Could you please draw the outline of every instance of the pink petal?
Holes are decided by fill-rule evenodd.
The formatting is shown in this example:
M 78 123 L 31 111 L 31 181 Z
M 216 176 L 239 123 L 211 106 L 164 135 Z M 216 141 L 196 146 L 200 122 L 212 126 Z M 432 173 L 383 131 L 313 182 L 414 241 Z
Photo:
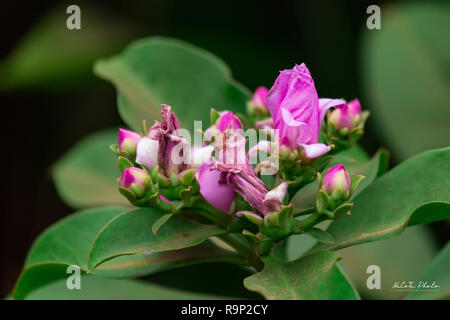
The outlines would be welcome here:
M 137 147 L 136 158 L 136 163 L 143 165 L 150 170 L 155 166 L 158 165 L 158 157 L 159 141 L 155 140 L 145 137 L 143 137 L 139 142 Z
M 252 98 L 252 102 L 254 106 L 262 108 L 266 108 L 267 107 L 266 96 L 268 92 L 268 90 L 266 87 L 262 86 L 261 86 L 256 89 Z
M 230 111 L 225 111 L 219 118 L 216 122 L 215 125 L 218 130 L 223 131 L 224 131 L 229 128 L 234 129 L 242 129 L 242 125 L 239 119 Z
M 352 112 L 356 115 L 360 115 L 361 113 L 361 107 L 360 103 L 358 99 L 353 99 L 355 100 L 349 101 L 347 105 Z
M 308 144 L 310 145 L 304 144 L 299 144 L 303 149 L 307 158 L 309 159 L 313 159 L 321 156 L 326 153 L 330 150 L 330 147 L 324 144 L 320 143 L 315 143 L 313 144 Z
M 195 147 L 195 146 L 191 148 L 191 163 L 194 167 L 202 165 L 205 163 L 209 163 L 210 162 L 212 155 L 213 150 L 214 152 L 214 146 L 210 145 L 211 146 L 201 147 Z
M 259 151 L 270 153 L 271 149 L 271 145 L 269 141 L 264 141 L 266 140 L 262 141 L 261 141 L 251 148 L 250 149 L 248 153 L 249 158 L 250 157 L 253 157 L 257 155 Z
M 210 170 L 210 166 L 208 164 L 204 164 L 196 174 L 196 178 L 200 185 L 200 192 L 205 199 L 207 201 L 215 207 L 224 212 L 229 212 L 230 208 L 235 196 L 235 192 L 229 187 L 225 185 L 219 185 L 219 180 L 221 172 L 217 170 Z
M 269 201 L 273 201 L 278 203 L 282 203 L 284 199 L 287 192 L 288 185 L 287 182 L 284 182 L 280 184 L 275 188 L 270 191 L 265 195 L 264 202 Z
M 344 100 L 340 99 L 334 99 L 324 98 L 320 98 L 319 100 L 320 120 L 320 124 L 322 124 L 323 120 L 328 109 L 334 107 L 342 105 L 345 105 L 346 103 Z

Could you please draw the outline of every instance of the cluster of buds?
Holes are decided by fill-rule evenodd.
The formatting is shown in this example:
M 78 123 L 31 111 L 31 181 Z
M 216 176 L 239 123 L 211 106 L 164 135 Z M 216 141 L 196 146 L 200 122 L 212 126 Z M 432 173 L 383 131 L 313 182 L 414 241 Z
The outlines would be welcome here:
M 353 145 L 360 139 L 364 132 L 364 126 L 370 114 L 368 111 L 362 111 L 360 103 L 358 99 L 355 99 L 347 103 L 344 100 L 342 104 L 336 106 L 333 110 L 329 110 L 325 118 L 325 123 L 323 127 L 323 132 L 324 140 L 330 145 L 332 145 L 339 149 L 347 148 Z
M 119 129 L 119 144 L 111 147 L 118 156 L 118 164 L 121 174 L 119 181 L 119 191 L 135 206 L 154 206 L 171 215 L 184 212 L 183 208 L 189 208 L 191 213 L 197 213 L 230 230 L 237 231 L 250 238 L 256 243 L 260 254 L 267 254 L 275 243 L 292 234 L 301 233 L 324 219 L 335 219 L 344 214 L 349 214 L 352 206 L 351 197 L 363 177 L 358 175 L 351 180 L 342 165 L 334 166 L 322 177 L 321 172 L 325 170 L 333 157 L 329 152 L 337 146 L 345 146 L 355 142 L 361 135 L 368 113 L 362 112 L 358 99 L 348 103 L 340 99 L 319 99 L 310 73 L 305 64 L 281 72 L 270 90 L 260 86 L 246 106 L 254 128 L 263 130 L 271 140 L 262 139 L 247 152 L 247 141 L 243 132 L 243 124 L 233 112 L 211 110 L 211 125 L 203 133 L 201 144 L 191 147 L 179 132 L 180 123 L 168 105 L 162 105 L 162 119 L 148 129 L 144 121 L 142 133 Z M 317 178 L 320 183 L 316 197 L 315 213 L 303 221 L 295 220 L 293 207 L 288 203 L 296 192 Z M 277 171 L 269 173 L 274 179 L 273 188 L 268 188 L 261 177 L 263 170 L 273 167 L 275 159 L 278 165 Z M 254 167 L 249 160 L 262 152 L 267 154 L 269 160 L 261 161 Z
M 183 206 L 190 203 L 193 195 L 198 194 L 199 186 L 195 178 L 195 171 L 183 159 L 187 156 L 183 138 L 176 133 L 180 127 L 179 122 L 169 105 L 162 105 L 162 122 L 155 121 L 154 125 L 147 131 L 144 122 L 142 134 L 120 128 L 118 144 L 110 147 L 118 156 L 118 167 L 122 174 L 119 180 L 119 190 L 133 205 L 141 207 L 150 206 L 158 207 L 165 211 L 174 213 Z

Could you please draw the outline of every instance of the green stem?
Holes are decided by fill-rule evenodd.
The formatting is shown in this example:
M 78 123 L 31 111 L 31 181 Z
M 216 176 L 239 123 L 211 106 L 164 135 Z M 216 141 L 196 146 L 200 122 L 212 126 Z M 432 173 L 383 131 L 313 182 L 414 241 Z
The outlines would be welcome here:
M 317 212 L 310 215 L 310 216 L 305 219 L 301 221 L 299 221 L 298 226 L 299 231 L 302 233 L 308 230 L 313 227 L 317 224 L 327 219 L 327 216 Z
M 234 249 L 241 255 L 246 258 L 246 262 L 250 265 L 254 267 L 257 271 L 261 271 L 263 267 L 263 263 L 256 253 L 254 248 L 250 244 L 247 239 L 238 234 L 233 234 L 230 233 L 221 235 L 217 237 L 229 245 Z
M 219 226 L 224 228 L 228 228 L 233 220 L 232 216 L 219 210 L 201 198 L 198 198 L 193 201 L 192 205 L 183 209 L 183 211 L 188 212 L 195 212 L 207 219 L 215 223 Z

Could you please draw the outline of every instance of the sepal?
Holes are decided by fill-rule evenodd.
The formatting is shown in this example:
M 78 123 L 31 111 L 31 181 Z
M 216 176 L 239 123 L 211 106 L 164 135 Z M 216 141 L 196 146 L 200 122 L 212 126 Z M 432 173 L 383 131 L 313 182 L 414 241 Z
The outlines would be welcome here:
M 118 167 L 121 173 L 126 169 L 134 166 L 132 162 L 126 158 L 122 156 L 119 156 L 118 159 Z
M 365 176 L 361 175 L 356 175 L 351 181 L 351 194 L 355 194 L 354 193 L 362 181 L 363 180 L 365 179 Z

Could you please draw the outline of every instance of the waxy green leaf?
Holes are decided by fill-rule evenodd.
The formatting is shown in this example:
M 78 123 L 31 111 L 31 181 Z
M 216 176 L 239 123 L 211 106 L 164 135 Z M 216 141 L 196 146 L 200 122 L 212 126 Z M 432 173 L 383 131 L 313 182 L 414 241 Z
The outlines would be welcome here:
M 429 149 L 450 146 L 450 138 L 448 120 L 450 116 L 449 102 L 450 98 L 450 79 L 449 75 L 450 57 L 450 38 L 441 33 L 450 28 L 449 3 L 427 1 L 415 2 L 411 1 L 384 7 L 382 11 L 382 32 L 366 30 L 363 38 L 362 73 L 366 79 L 363 83 L 368 96 L 367 107 L 371 112 L 374 122 L 386 145 L 402 160 Z
M 290 262 L 277 261 L 272 258 L 266 260 L 264 269 L 260 272 L 245 279 L 244 284 L 247 289 L 261 293 L 265 298 L 270 299 L 308 300 L 313 299 L 358 299 L 359 297 L 356 291 L 336 264 L 339 258 L 338 254 L 328 251 L 320 251 L 303 257 L 294 261 Z
M 28 293 L 35 289 L 57 280 L 67 277 L 66 269 L 70 265 L 77 265 L 81 271 L 87 270 L 87 258 L 91 244 L 99 230 L 111 219 L 118 214 L 126 210 L 126 209 L 119 207 L 92 209 L 80 212 L 70 216 L 62 220 L 50 227 L 36 239 L 27 257 L 24 269 L 16 284 L 13 294 L 14 299 L 22 299 L 26 297 Z
M 175 250 L 161 252 L 157 252 L 147 255 L 124 255 L 116 257 L 101 264 L 93 272 L 94 274 L 114 278 L 132 278 L 145 276 L 163 271 L 205 262 L 219 262 L 239 264 L 245 265 L 246 263 L 242 257 L 235 253 L 226 249 L 222 248 L 207 240 L 196 246 Z
M 66 284 L 66 280 L 60 280 L 46 286 L 38 289 L 30 294 L 27 298 L 29 300 L 162 300 L 192 300 L 230 299 L 227 297 L 216 295 L 195 293 L 187 291 L 163 286 L 143 281 L 133 280 L 114 280 L 101 277 L 89 276 L 83 275 L 80 280 L 81 290 L 68 290 Z
M 174 216 L 163 225 L 155 236 L 151 228 L 157 220 L 161 217 L 162 213 L 154 208 L 140 208 L 125 212 L 112 220 L 103 228 L 96 238 L 89 254 L 88 269 L 91 270 L 103 262 L 118 256 L 135 254 L 142 255 L 179 249 L 194 246 L 200 244 L 211 236 L 215 236 L 226 232 L 226 230 L 215 226 L 201 224 L 187 219 L 180 216 Z
M 111 144 L 117 142 L 118 131 L 111 129 L 92 134 L 86 137 L 80 141 L 67 152 L 52 168 L 52 173 L 55 185 L 58 192 L 62 199 L 70 206 L 74 208 L 84 208 L 92 206 L 111 205 L 129 205 L 127 199 L 118 192 L 118 187 L 116 180 L 120 175 L 116 157 L 109 148 Z
M 450 275 L 449 271 L 450 261 L 450 242 L 448 242 L 425 272 L 418 282 L 431 287 L 427 288 L 421 288 L 422 290 L 411 291 L 405 298 L 406 299 L 424 300 L 439 299 L 450 299 Z
M 10 55 L 0 63 L 0 72 L 2 76 L 0 80 L 0 90 L 31 89 L 40 89 L 45 91 L 70 87 L 72 90 L 74 85 L 80 85 L 84 86 L 92 84 L 95 79 L 92 73 L 92 64 L 99 56 L 111 54 L 117 50 L 132 36 L 137 34 L 133 27 L 119 16 L 106 15 L 95 6 L 85 2 L 81 5 L 82 11 L 82 28 L 78 30 L 69 30 L 65 23 L 67 5 L 58 5 L 45 14 L 37 23 L 29 28 L 29 32 L 21 39 Z
M 407 228 L 403 233 L 396 237 L 389 239 L 367 243 L 359 246 L 353 246 L 342 249 L 337 252 L 342 258 L 341 266 L 354 284 L 360 294 L 366 298 L 371 299 L 399 299 L 405 296 L 406 291 L 394 291 L 392 287 L 396 282 L 404 280 L 413 281 L 417 281 L 425 269 L 432 261 L 438 250 L 434 235 L 427 226 L 422 225 L 411 228 Z M 366 271 L 367 267 L 374 264 L 381 268 L 381 288 L 376 290 L 367 288 L 367 280 L 370 275 Z
M 450 148 L 446 148 L 424 152 L 402 163 L 381 177 L 361 192 L 354 200 L 354 205 L 350 216 L 343 216 L 332 222 L 327 231 L 336 238 L 336 243 L 332 245 L 319 244 L 315 249 L 317 250 L 325 248 L 334 250 L 366 242 L 390 238 L 400 233 L 407 227 L 410 220 L 417 224 L 429 223 L 450 218 L 450 169 Z
M 29 293 L 43 286 L 69 276 L 66 271 L 68 266 L 75 265 L 80 268 L 81 274 L 85 274 L 88 270 L 87 266 L 90 248 L 99 231 L 113 218 L 130 209 L 116 207 L 86 210 L 72 215 L 50 227 L 36 240 L 27 258 L 24 269 L 15 287 L 13 294 L 14 299 L 25 299 Z M 208 240 L 199 245 L 181 249 L 155 253 L 150 255 L 132 255 L 122 256 L 109 260 L 96 269 L 92 273 L 96 275 L 118 278 L 143 276 L 165 270 L 202 262 L 226 262 L 238 264 L 244 264 L 242 258 L 235 253 L 219 247 Z M 179 234 L 181 238 L 187 234 Z M 151 224 L 148 230 L 151 232 Z
M 134 42 L 121 54 L 108 59 L 99 60 L 95 65 L 94 69 L 97 75 L 113 83 L 118 91 L 118 100 L 119 112 L 123 120 L 132 128 L 138 130 L 144 118 L 150 125 L 155 120 L 160 120 L 160 104 L 167 104 L 172 106 L 183 127 L 193 129 L 193 121 L 203 121 L 203 131 L 209 126 L 210 118 L 210 108 L 231 110 L 237 112 L 244 112 L 246 103 L 250 98 L 250 91 L 232 79 L 230 71 L 224 62 L 212 54 L 185 42 L 173 39 L 160 37 L 153 37 Z

